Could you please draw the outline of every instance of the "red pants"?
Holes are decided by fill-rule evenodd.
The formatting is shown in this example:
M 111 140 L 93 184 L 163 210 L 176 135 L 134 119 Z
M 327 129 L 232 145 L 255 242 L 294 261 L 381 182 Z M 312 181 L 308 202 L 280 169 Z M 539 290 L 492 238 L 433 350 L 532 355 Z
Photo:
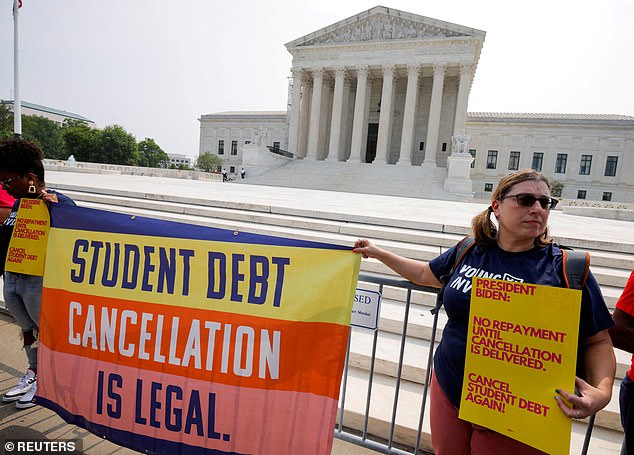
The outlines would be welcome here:
M 458 418 L 458 410 L 449 400 L 432 374 L 430 390 L 430 415 L 432 446 L 436 455 L 489 455 L 493 454 L 532 455 L 544 455 L 546 453 L 494 431 L 475 425 Z

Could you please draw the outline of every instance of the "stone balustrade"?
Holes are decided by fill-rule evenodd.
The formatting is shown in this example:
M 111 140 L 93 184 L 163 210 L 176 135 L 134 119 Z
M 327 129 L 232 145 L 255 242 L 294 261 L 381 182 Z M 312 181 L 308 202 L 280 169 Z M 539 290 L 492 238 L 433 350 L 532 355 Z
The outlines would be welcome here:
M 213 173 L 190 170 L 183 170 L 159 168 L 149 168 L 147 167 L 97 163 L 60 160 L 56 160 L 44 159 L 45 169 L 55 171 L 108 174 L 137 175 L 142 176 L 165 177 L 195 180 L 216 181 L 221 181 L 222 177 L 220 173 Z

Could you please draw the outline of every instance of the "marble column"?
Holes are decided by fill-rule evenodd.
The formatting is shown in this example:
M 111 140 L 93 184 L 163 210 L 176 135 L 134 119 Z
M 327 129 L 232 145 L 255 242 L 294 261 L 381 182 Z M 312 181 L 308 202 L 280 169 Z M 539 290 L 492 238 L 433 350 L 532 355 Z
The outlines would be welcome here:
M 338 161 L 340 158 L 340 147 L 343 127 L 342 123 L 343 109 L 344 94 L 345 68 L 335 68 L 335 73 L 334 90 L 332 108 L 330 134 L 327 161 Z
M 423 166 L 437 167 L 436 159 L 438 143 L 443 90 L 445 73 L 446 69 L 446 64 L 435 64 L 433 67 L 433 83 L 428 125 L 425 149 L 425 156 Z
M 408 65 L 407 70 L 408 71 L 405 103 L 399 160 L 397 162 L 398 165 L 412 165 L 411 157 L 413 150 L 413 143 L 416 109 L 418 94 L 418 80 L 420 69 L 420 65 Z
M 299 156 L 303 158 L 306 158 L 308 136 L 310 113 L 310 107 L 312 103 L 312 80 L 305 70 L 302 76 L 302 89 L 300 113 L 299 142 L 298 146 Z
M 313 71 L 313 89 L 312 93 L 310 117 L 308 136 L 307 150 L 306 159 L 317 159 L 321 123 L 320 121 L 323 81 L 323 70 L 320 68 Z
M 340 161 L 347 161 L 350 155 L 351 130 L 352 126 L 352 115 L 350 103 L 351 97 L 352 96 L 351 91 L 352 84 L 351 80 L 348 76 L 344 78 L 343 99 L 343 106 L 341 134 L 340 149 Z
M 362 150 L 363 140 L 363 134 L 367 120 L 366 115 L 368 66 L 357 67 L 357 83 L 353 119 L 351 147 L 351 153 L 349 161 L 354 162 L 364 162 L 364 150 Z
M 379 125 L 377 141 L 377 148 L 376 157 L 373 163 L 383 164 L 387 163 L 392 123 L 392 105 L 394 89 L 395 66 L 383 66 L 383 79 L 381 101 L 381 111 L 379 117 Z
M 331 122 L 332 106 L 334 91 L 334 76 L 324 70 L 324 76 L 322 94 L 320 121 L 320 132 L 318 144 L 318 160 L 324 160 L 327 158 L 331 127 Z
M 468 105 L 468 99 L 473 76 L 474 70 L 473 64 L 463 64 L 460 65 L 460 72 L 458 92 L 456 106 L 453 135 L 457 135 L 465 132 L 465 127 Z
M 293 83 L 291 95 L 291 107 L 289 123 L 288 151 L 298 156 L 298 152 L 300 120 L 300 114 L 302 71 L 298 69 L 292 69 Z

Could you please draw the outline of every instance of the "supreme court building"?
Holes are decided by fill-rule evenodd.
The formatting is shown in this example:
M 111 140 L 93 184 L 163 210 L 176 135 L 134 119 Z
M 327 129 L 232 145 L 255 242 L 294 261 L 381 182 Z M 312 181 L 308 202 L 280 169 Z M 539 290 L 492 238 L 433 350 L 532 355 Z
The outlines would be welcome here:
M 314 163 L 314 168 L 327 163 L 346 163 L 351 168 L 372 166 L 397 179 L 401 168 L 415 167 L 421 170 L 420 182 L 414 176 L 411 185 L 425 185 L 425 176 L 432 172 L 445 177 L 445 190 L 472 194 L 480 198 L 488 198 L 499 177 L 513 170 L 532 167 L 563 184 L 563 197 L 570 198 L 634 202 L 634 188 L 627 177 L 634 169 L 634 117 L 614 115 L 467 113 L 469 94 L 485 39 L 483 31 L 389 8 L 378 6 L 285 44 L 293 58 L 289 86 L 289 104 L 284 112 L 223 112 L 201 116 L 200 152 L 217 153 L 231 171 L 244 165 L 245 152 L 257 144 L 265 144 L 274 153 L 282 151 L 296 159 Z

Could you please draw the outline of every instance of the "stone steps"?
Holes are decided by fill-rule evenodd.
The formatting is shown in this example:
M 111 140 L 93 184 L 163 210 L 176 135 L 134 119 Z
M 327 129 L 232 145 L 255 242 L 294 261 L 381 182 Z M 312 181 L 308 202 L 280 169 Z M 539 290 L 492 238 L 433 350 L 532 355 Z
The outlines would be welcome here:
M 444 181 L 447 176 L 447 169 L 439 167 L 403 166 L 374 163 L 370 165 L 366 163 L 327 161 L 319 161 L 318 167 L 313 160 L 296 159 L 280 167 L 263 174 L 235 182 L 250 184 L 326 190 L 333 188 L 347 192 L 419 197 L 425 197 L 430 194 L 438 194 L 447 199 L 454 199 L 455 195 L 445 192 Z M 312 177 L 306 180 L 307 175 Z
M 317 218 L 318 214 L 314 212 L 299 214 L 271 213 L 271 207 L 252 204 L 242 207 L 244 203 L 235 207 L 200 205 L 195 203 L 175 202 L 114 195 L 94 194 L 66 190 L 65 193 L 87 206 L 115 206 L 121 211 L 156 217 L 172 219 L 169 214 L 180 215 L 175 219 L 198 224 L 205 224 L 229 228 L 238 227 L 243 229 L 256 226 L 266 233 L 264 227 L 273 227 L 273 232 L 279 232 L 279 228 L 287 228 L 287 233 L 305 236 L 307 232 L 371 238 L 378 244 L 399 253 L 416 259 L 429 260 L 453 245 L 462 238 L 463 234 L 447 233 L 444 225 L 427 223 L 411 228 L 390 225 L 384 218 L 373 219 L 369 217 L 344 217 L 332 214 L 324 214 L 324 218 Z M 600 282 L 609 286 L 624 287 L 630 270 L 634 269 L 634 254 L 618 253 L 608 251 L 588 249 L 591 254 L 593 271 L 597 275 L 601 272 L 606 280 Z M 338 243 L 335 237 L 329 235 L 327 241 Z M 619 244 L 615 243 L 612 247 L 618 252 Z M 315 239 L 315 235 L 310 235 L 309 239 Z
M 317 219 L 323 221 L 336 221 L 344 224 L 337 226 L 344 233 L 345 225 L 357 231 L 362 227 L 367 230 L 368 237 L 406 241 L 430 235 L 444 240 L 446 246 L 452 246 L 456 240 L 469 232 L 469 225 L 428 221 L 436 218 L 432 212 L 421 219 L 412 217 L 395 219 L 380 216 L 373 213 L 361 214 L 352 207 L 347 211 L 341 208 L 330 211 L 322 205 L 321 209 L 300 208 L 282 203 L 274 206 L 268 203 L 252 203 L 224 201 L 194 197 L 172 196 L 120 189 L 107 189 L 107 195 L 85 186 L 57 184 L 56 187 L 71 195 L 79 191 L 86 202 L 111 200 L 113 205 L 120 205 L 143 208 L 158 204 L 161 211 L 207 216 L 215 215 L 208 209 L 234 209 L 215 213 L 229 219 L 247 219 L 257 222 L 253 212 L 270 214 L 279 219 L 275 224 L 283 224 L 287 219 L 302 223 Z M 609 257 L 612 263 L 605 265 L 627 269 L 633 264 L 634 244 L 628 244 L 584 238 L 554 236 L 558 243 L 572 247 L 586 249 L 595 255 L 600 251 L 603 256 Z M 398 201 L 401 206 L 408 207 L 406 198 L 406 202 Z M 314 201 L 307 201 L 307 205 L 314 205 Z M 341 193 L 344 200 L 347 193 Z M 413 240 L 414 244 L 421 241 Z M 356 223 L 361 226 L 352 226 Z

